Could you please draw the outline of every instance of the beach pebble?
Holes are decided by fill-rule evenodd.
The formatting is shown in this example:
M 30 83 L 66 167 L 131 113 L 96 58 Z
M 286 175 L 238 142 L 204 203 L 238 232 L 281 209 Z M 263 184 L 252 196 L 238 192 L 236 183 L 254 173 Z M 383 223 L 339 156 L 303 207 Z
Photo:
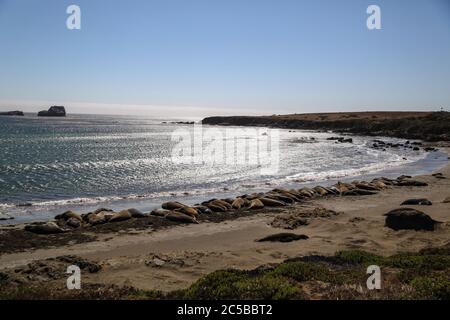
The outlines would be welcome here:
M 408 208 L 399 208 L 391 211 L 385 214 L 386 218 L 385 222 L 386 226 L 394 230 L 417 230 L 434 231 L 438 222 L 434 220 L 426 214 L 420 211 L 414 209 Z

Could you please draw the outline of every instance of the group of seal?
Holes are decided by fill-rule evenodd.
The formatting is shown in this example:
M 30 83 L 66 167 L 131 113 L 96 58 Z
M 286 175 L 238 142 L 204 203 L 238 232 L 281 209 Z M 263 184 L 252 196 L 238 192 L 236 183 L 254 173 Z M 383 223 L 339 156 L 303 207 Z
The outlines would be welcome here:
M 80 228 L 94 226 L 107 223 L 113 223 L 136 218 L 143 218 L 151 216 L 158 217 L 172 221 L 183 223 L 199 223 L 198 218 L 203 215 L 241 211 L 259 210 L 269 207 L 281 207 L 304 202 L 310 199 L 327 196 L 349 196 L 372 195 L 383 189 L 393 186 L 426 186 L 424 182 L 412 180 L 407 176 L 401 176 L 396 179 L 376 178 L 369 182 L 365 181 L 354 181 L 350 183 L 338 182 L 330 187 L 320 186 L 291 189 L 277 188 L 266 192 L 246 194 L 234 198 L 218 199 L 214 198 L 191 206 L 175 201 L 164 202 L 161 207 L 148 213 L 143 213 L 136 209 L 129 209 L 116 212 L 110 209 L 101 208 L 85 214 L 79 214 L 72 211 L 68 211 L 56 216 L 54 221 L 43 223 L 36 223 L 25 226 L 25 230 L 40 234 L 50 234 L 66 232 Z

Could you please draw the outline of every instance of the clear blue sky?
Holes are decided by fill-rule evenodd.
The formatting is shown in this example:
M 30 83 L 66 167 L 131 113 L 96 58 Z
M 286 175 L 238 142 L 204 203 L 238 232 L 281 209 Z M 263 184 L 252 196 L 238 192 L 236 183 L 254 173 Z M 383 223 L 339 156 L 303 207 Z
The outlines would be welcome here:
M 269 113 L 366 110 L 435 110 L 441 107 L 450 108 L 450 1 L 446 0 L 307 0 L 71 0 L 0 0 L 0 109 L 37 110 L 48 104 L 65 104 L 72 107 L 74 112 L 105 112 L 109 113 L 156 109 L 181 115 L 195 107 L 198 114 L 224 113 Z M 380 5 L 382 15 L 382 31 L 369 31 L 366 26 L 366 8 L 371 4 Z M 81 7 L 82 29 L 70 31 L 66 27 L 66 7 L 74 3 Z

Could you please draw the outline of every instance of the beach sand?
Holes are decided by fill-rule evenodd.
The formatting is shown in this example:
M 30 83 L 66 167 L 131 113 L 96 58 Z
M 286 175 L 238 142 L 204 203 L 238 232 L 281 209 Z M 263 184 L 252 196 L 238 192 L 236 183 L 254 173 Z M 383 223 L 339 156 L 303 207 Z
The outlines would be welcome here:
M 294 213 L 302 208 L 301 204 L 281 208 L 264 210 L 257 214 L 219 222 L 205 222 L 189 225 L 179 225 L 154 231 L 142 229 L 96 234 L 97 240 L 46 248 L 27 249 L 21 252 L 3 253 L 0 257 L 0 271 L 19 267 L 34 261 L 66 255 L 75 255 L 98 263 L 103 267 L 99 273 L 82 273 L 82 283 L 114 284 L 120 286 L 127 285 L 142 289 L 154 289 L 166 291 L 187 287 L 202 276 L 216 270 L 229 268 L 252 269 L 265 264 L 278 263 L 288 258 L 314 254 L 331 255 L 340 250 L 358 248 L 382 255 L 388 255 L 399 252 L 416 251 L 427 247 L 444 245 L 450 243 L 450 203 L 443 203 L 443 199 L 450 196 L 450 164 L 439 170 L 448 179 L 439 179 L 431 175 L 414 177 L 429 184 L 425 187 L 393 187 L 380 191 L 377 195 L 348 197 L 329 197 L 312 200 L 310 205 L 319 205 L 340 213 L 334 217 L 312 219 L 310 224 L 287 232 L 309 235 L 308 240 L 285 243 L 255 242 L 257 239 L 287 230 L 270 227 L 270 221 L 282 212 Z M 384 214 L 393 209 L 399 208 L 403 201 L 412 198 L 427 198 L 433 202 L 433 206 L 407 206 L 424 212 L 436 220 L 443 222 L 438 230 L 431 232 L 406 230 L 394 231 L 386 227 Z M 65 286 L 65 280 L 59 280 Z M 448 148 L 441 151 L 449 152 Z

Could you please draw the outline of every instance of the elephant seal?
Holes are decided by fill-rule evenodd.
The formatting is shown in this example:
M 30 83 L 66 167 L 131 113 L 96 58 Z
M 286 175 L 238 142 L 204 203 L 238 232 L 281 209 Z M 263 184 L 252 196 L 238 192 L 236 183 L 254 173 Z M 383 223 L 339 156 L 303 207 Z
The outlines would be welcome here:
M 420 211 L 410 208 L 402 208 L 393 210 L 385 214 L 386 218 L 385 222 L 385 226 L 390 228 L 396 231 L 399 230 L 413 230 L 420 231 L 418 230 L 432 231 L 436 230 L 436 226 L 441 223 L 432 219 L 430 216 Z
M 95 226 L 93 225 L 103 224 L 109 221 L 110 219 L 115 213 L 111 211 L 100 211 L 102 212 L 95 213 L 91 213 L 86 216 L 87 217 L 86 220 L 89 224 Z
M 199 215 L 198 211 L 195 209 L 191 207 L 185 207 L 178 209 L 174 210 L 174 211 L 182 213 L 188 215 L 192 217 L 198 217 Z
M 264 198 L 259 198 L 259 202 L 260 200 L 264 206 L 273 207 L 275 207 L 286 206 L 286 202 L 285 204 L 284 202 L 272 199 L 263 197 Z
M 191 223 L 198 224 L 198 221 L 194 218 L 185 214 L 177 212 L 170 212 L 164 217 L 168 220 L 178 222 L 187 223 Z
M 207 204 L 204 206 L 208 207 L 211 211 L 216 212 L 226 212 L 227 210 L 226 208 L 218 205 L 211 204 Z
M 246 206 L 248 200 L 241 198 L 236 198 L 232 203 L 232 208 L 238 210 L 245 206 Z
M 328 191 L 324 188 L 320 186 L 317 186 L 312 189 L 321 196 L 324 196 L 328 194 Z
M 358 183 L 354 184 L 357 189 L 360 189 L 372 191 L 379 191 L 380 189 L 376 186 L 372 184 L 360 182 L 361 183 Z
M 211 214 L 212 212 L 212 210 L 207 207 L 203 205 L 194 205 L 196 206 L 192 207 L 202 214 Z
M 150 215 L 155 216 L 161 217 L 165 217 L 168 213 L 172 212 L 172 211 L 164 209 L 155 209 L 151 211 Z
M 77 219 L 72 217 L 72 218 L 67 219 L 66 221 L 66 225 L 70 227 L 75 228 L 75 229 L 80 227 L 82 226 L 82 222 L 81 221 Z
M 162 204 L 162 208 L 168 210 L 173 210 L 180 209 L 187 206 L 179 202 L 174 201 L 170 201 Z
M 256 210 L 264 208 L 264 204 L 259 199 L 255 199 L 250 201 L 250 204 L 247 209 L 250 210 Z
M 148 216 L 142 212 L 141 211 L 134 208 L 131 208 L 127 210 L 131 215 L 132 218 L 143 218 Z
M 211 204 L 215 205 L 219 205 L 226 208 L 227 210 L 231 210 L 232 208 L 231 204 L 230 204 L 227 202 L 223 200 L 217 199 L 219 200 L 214 200 Z
M 26 225 L 24 229 L 25 230 L 33 233 L 38 234 L 46 235 L 63 233 L 67 231 L 58 226 L 56 223 L 52 222 L 46 222 L 48 223 L 40 224 L 36 224 Z
M 432 204 L 432 202 L 427 199 L 407 199 L 409 200 L 405 200 L 401 205 L 426 205 L 431 206 Z
M 276 234 L 268 236 L 258 240 L 255 241 L 260 242 L 268 242 L 266 241 L 275 242 L 283 242 L 283 243 L 295 241 L 300 240 L 304 240 L 309 239 L 309 237 L 305 235 L 299 235 L 292 233 L 278 233 L 280 234 Z
M 131 213 L 127 210 L 123 210 L 121 211 L 116 213 L 107 221 L 110 222 L 118 222 L 128 220 L 132 218 L 132 217 Z
M 61 220 L 59 219 L 67 220 L 71 218 L 78 220 L 81 222 L 82 221 L 82 217 L 78 213 L 71 211 L 67 211 L 63 213 L 56 216 L 55 217 L 56 220 Z

